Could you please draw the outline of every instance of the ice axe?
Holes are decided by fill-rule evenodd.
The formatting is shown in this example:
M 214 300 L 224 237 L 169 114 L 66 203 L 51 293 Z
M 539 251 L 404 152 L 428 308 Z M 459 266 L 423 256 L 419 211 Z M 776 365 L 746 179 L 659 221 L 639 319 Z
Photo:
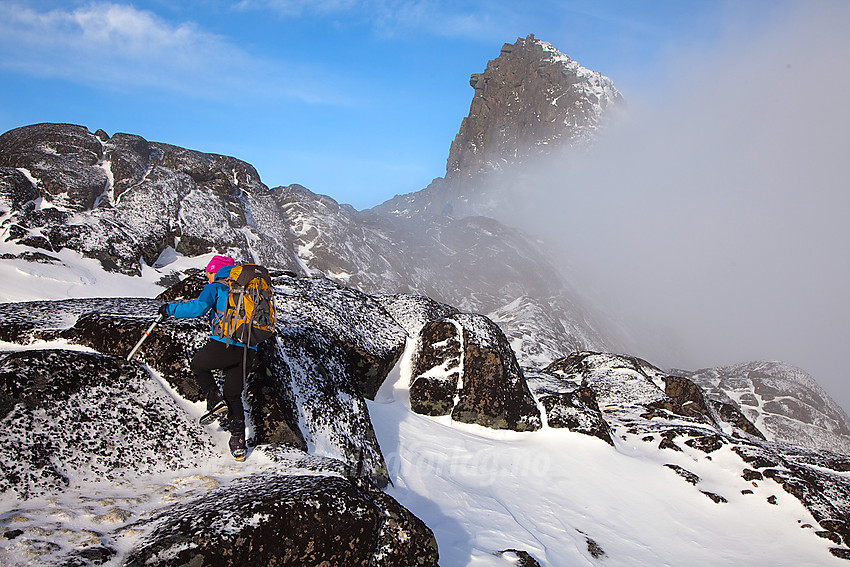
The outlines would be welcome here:
M 127 361 L 130 361 L 150 334 L 155 327 L 163 320 L 165 316 L 161 313 L 147 329 L 144 334 L 136 344 L 127 356 Z

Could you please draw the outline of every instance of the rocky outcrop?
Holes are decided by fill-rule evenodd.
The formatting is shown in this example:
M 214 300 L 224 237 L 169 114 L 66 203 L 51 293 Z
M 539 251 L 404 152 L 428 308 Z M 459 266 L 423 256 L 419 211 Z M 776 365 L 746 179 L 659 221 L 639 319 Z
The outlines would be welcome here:
M 469 178 L 483 171 L 499 169 L 508 164 L 520 163 L 529 157 L 561 147 L 588 141 L 610 108 L 622 103 L 622 97 L 609 78 L 585 68 L 558 51 L 550 44 L 536 39 L 533 34 L 502 47 L 499 57 L 489 62 L 483 73 L 473 74 L 469 80 L 474 92 L 469 114 L 463 121 L 450 149 L 447 165 L 447 179 Z
M 512 429 L 518 431 L 532 431 L 540 428 L 541 424 L 539 411 L 529 390 L 522 371 L 503 334 L 493 322 L 481 315 L 458 314 L 451 317 L 426 324 L 419 334 L 414 359 L 410 390 L 411 407 L 415 411 L 429 415 L 451 415 L 455 421 L 477 424 L 496 429 Z
M 435 539 L 425 525 L 393 500 L 366 483 L 329 475 L 299 475 L 264 473 L 239 478 L 229 485 L 209 492 L 194 500 L 181 504 L 146 522 L 156 526 L 141 546 L 131 553 L 123 565 L 129 567 L 149 565 L 153 562 L 164 567 L 188 565 L 217 565 L 235 567 L 246 565 L 301 566 L 305 565 L 396 566 L 436 565 L 438 557 Z
M 619 438 L 628 443 L 634 440 L 653 444 L 659 449 L 687 455 L 695 460 L 720 452 L 730 452 L 740 458 L 741 478 L 751 486 L 742 485 L 743 495 L 755 494 L 751 488 L 767 478 L 801 502 L 821 526 L 819 534 L 841 546 L 831 549 L 836 556 L 847 556 L 850 545 L 850 482 L 844 473 L 850 469 L 850 459 L 834 453 L 772 443 L 739 412 L 723 413 L 716 409 L 732 407 L 715 405 L 706 391 L 691 379 L 667 374 L 645 361 L 634 357 L 584 351 L 557 361 L 529 380 L 534 393 L 547 409 L 548 425 L 561 427 L 563 413 L 569 409 L 567 426 L 580 432 L 597 436 L 615 444 Z M 717 504 L 729 502 L 729 496 L 701 489 L 701 478 L 680 464 L 669 463 L 665 465 Z M 610 430 L 609 440 L 583 425 L 601 418 Z M 586 401 L 583 407 L 573 403 L 577 396 Z M 562 401 L 563 393 L 571 387 L 571 396 Z
M 546 425 L 553 428 L 564 428 L 580 433 L 596 437 L 613 446 L 612 433 L 599 408 L 594 391 L 589 387 L 573 379 L 565 379 L 557 374 L 550 374 L 539 372 L 529 376 L 528 383 L 538 401 L 544 409 Z
M 704 369 L 691 372 L 675 370 L 700 385 L 714 404 L 740 408 L 740 412 L 751 422 L 757 423 L 768 439 L 816 449 L 826 449 L 850 455 L 850 420 L 842 408 L 832 400 L 810 375 L 794 366 L 778 362 L 755 361 L 732 366 Z
M 402 351 L 408 335 L 373 297 L 323 280 L 276 274 L 273 280 L 278 318 L 277 337 L 262 344 L 247 380 L 246 394 L 253 448 L 260 472 L 230 480 L 209 479 L 202 484 L 218 489 L 193 491 L 191 497 L 160 501 L 151 514 L 113 506 L 115 531 L 101 533 L 100 546 L 51 546 L 45 552 L 79 565 L 116 558 L 116 541 L 127 531 L 145 535 L 127 558 L 127 564 L 144 564 L 154 558 L 162 564 L 213 561 L 231 565 L 250 563 L 385 565 L 436 565 L 437 551 L 432 532 L 420 521 L 377 488 L 387 484 L 388 475 L 363 396 L 378 388 Z M 210 333 L 203 320 L 166 319 L 153 330 L 132 363 L 124 358 L 153 320 L 163 300 L 115 298 L 0 304 L 0 338 L 21 345 L 37 340 L 65 348 L 25 348 L 0 355 L 0 418 L 3 434 L 0 490 L 23 500 L 58 492 L 70 503 L 75 488 L 96 481 L 131 484 L 141 478 L 161 478 L 206 466 L 224 457 L 214 437 L 187 412 L 187 404 L 201 399 L 187 363 Z M 178 299 L 196 286 L 192 277 L 165 295 Z
M 197 255 L 215 250 L 282 269 L 301 270 L 293 252 L 288 223 L 276 205 L 272 191 L 262 184 L 253 166 L 234 158 L 192 151 L 170 145 L 149 142 L 138 136 L 118 133 L 110 139 L 105 133 L 91 134 L 85 127 L 66 124 L 41 124 L 14 129 L 0 136 L 0 203 L 9 215 L 2 222 L 7 241 L 53 253 L 66 247 L 98 260 L 108 269 L 128 273 L 138 273 L 141 260 L 151 266 L 165 249 L 172 248 L 186 255 Z
M 55 206 L 78 212 L 91 210 L 109 187 L 109 174 L 102 166 L 104 155 L 103 142 L 82 126 L 67 124 L 40 124 L 8 131 L 0 137 L 0 166 L 19 171 L 36 182 L 38 195 Z

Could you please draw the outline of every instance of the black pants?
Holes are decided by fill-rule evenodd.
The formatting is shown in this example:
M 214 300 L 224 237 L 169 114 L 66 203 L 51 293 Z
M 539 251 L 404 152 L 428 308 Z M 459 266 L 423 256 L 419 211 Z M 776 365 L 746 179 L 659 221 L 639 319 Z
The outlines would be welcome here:
M 256 352 L 251 349 L 247 349 L 247 362 L 243 366 L 243 358 L 246 354 L 244 347 L 230 346 L 218 340 L 210 339 L 194 356 L 191 362 L 191 369 L 195 375 L 199 386 L 208 399 L 219 395 L 218 386 L 212 373 L 213 369 L 220 369 L 224 371 L 225 377 L 222 393 L 228 408 L 228 412 L 231 425 L 231 433 L 244 432 L 244 408 L 242 402 L 242 394 L 244 386 L 243 379 L 246 368 L 250 369 Z

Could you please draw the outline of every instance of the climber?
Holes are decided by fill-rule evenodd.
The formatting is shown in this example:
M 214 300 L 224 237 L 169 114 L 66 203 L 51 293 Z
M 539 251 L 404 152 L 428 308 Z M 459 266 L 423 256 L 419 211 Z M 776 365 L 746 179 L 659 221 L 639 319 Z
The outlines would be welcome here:
M 191 367 L 199 387 L 206 398 L 207 413 L 201 419 L 202 424 L 212 423 L 216 419 L 223 420 L 226 414 L 226 423 L 231 435 L 229 444 L 231 452 L 236 460 L 244 460 L 246 453 L 244 411 L 242 396 L 246 369 L 250 368 L 256 352 L 256 346 L 249 346 L 246 350 L 243 343 L 215 334 L 215 323 L 221 319 L 226 310 L 229 288 L 223 281 L 235 266 L 235 259 L 225 256 L 215 255 L 206 267 L 207 284 L 196 299 L 190 301 L 164 304 L 159 311 L 161 315 L 182 318 L 191 318 L 208 315 L 213 331 L 204 346 L 196 352 L 191 362 Z M 225 375 L 223 390 L 220 390 L 212 372 L 215 368 L 223 370 Z

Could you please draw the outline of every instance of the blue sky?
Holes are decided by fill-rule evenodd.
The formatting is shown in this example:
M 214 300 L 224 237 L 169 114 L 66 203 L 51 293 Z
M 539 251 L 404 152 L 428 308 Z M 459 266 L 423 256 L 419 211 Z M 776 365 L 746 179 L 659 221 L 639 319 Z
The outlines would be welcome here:
M 37 122 L 69 122 L 112 133 L 126 132 L 196 150 L 232 155 L 253 164 L 269 187 L 297 183 L 360 209 L 373 206 L 397 194 L 418 190 L 443 173 L 449 148 L 473 96 L 467 78 L 498 56 L 501 45 L 533 32 L 585 66 L 610 76 L 627 97 L 653 92 L 664 79 L 668 62 L 681 54 L 709 51 L 735 26 L 757 30 L 786 9 L 780 1 L 713 2 L 690 0 L 561 1 L 437 0 L 204 0 L 136 2 L 1 0 L 0 11 L 0 132 Z

